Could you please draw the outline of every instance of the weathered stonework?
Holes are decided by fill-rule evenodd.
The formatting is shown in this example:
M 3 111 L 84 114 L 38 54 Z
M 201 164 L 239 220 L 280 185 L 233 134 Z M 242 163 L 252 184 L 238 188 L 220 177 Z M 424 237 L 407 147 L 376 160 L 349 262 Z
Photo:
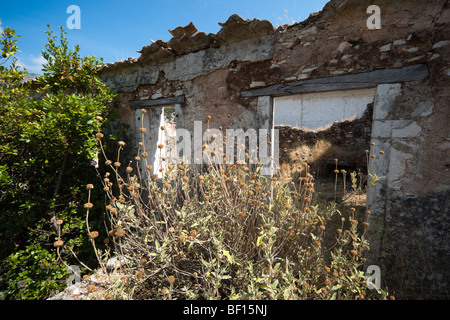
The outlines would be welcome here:
M 372 212 L 372 234 L 369 262 L 381 266 L 383 279 L 390 289 L 407 297 L 443 297 L 450 284 L 448 263 L 450 252 L 448 245 L 450 170 L 449 88 L 450 84 L 450 6 L 446 0 L 400 0 L 396 1 L 336 0 L 328 2 L 322 11 L 299 23 L 274 29 L 268 21 L 244 20 L 233 14 L 217 34 L 207 34 L 197 31 L 193 24 L 171 30 L 173 37 L 168 43 L 159 40 L 141 50 L 141 57 L 105 65 L 101 71 L 103 81 L 121 95 L 120 119 L 138 134 L 139 111 L 130 109 L 130 102 L 182 97 L 182 103 L 175 104 L 177 126 L 193 130 L 195 121 L 202 121 L 206 130 L 207 116 L 211 115 L 210 128 L 272 129 L 274 124 L 273 102 L 274 96 L 296 94 L 303 89 L 308 92 L 337 90 L 336 85 L 349 89 L 353 79 L 341 77 L 363 75 L 353 88 L 375 88 L 372 118 L 366 121 L 365 131 L 375 143 L 374 153 L 377 157 L 377 175 L 386 177 L 367 194 L 368 207 Z M 381 8 L 381 29 L 371 30 L 366 27 L 367 7 L 374 4 Z M 399 70 L 399 79 L 386 79 L 371 71 Z M 349 139 L 358 138 L 357 126 L 347 132 Z M 149 141 L 149 148 L 155 148 L 155 142 Z

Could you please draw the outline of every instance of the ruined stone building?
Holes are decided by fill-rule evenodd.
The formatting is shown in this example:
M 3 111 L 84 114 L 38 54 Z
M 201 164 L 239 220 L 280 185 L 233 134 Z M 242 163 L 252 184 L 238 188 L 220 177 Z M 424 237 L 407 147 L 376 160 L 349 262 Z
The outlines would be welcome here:
M 436 295 L 444 297 L 449 287 L 450 165 L 450 4 L 444 0 L 335 0 L 327 3 L 321 12 L 310 15 L 305 21 L 275 28 L 266 20 L 244 20 L 235 14 L 230 17 L 216 34 L 207 34 L 197 30 L 193 24 L 171 30 L 172 38 L 167 42 L 159 40 L 141 49 L 139 58 L 132 58 L 105 65 L 101 71 L 103 81 L 120 94 L 120 121 L 132 132 L 139 132 L 142 107 L 146 108 L 150 116 L 145 124 L 149 133 L 148 150 L 164 140 L 159 129 L 164 120 L 164 109 L 173 111 L 176 127 L 194 130 L 194 121 L 202 121 L 204 130 L 210 114 L 209 126 L 213 128 L 279 129 L 280 165 L 300 159 L 316 161 L 315 174 L 326 176 L 330 159 L 337 157 L 342 163 L 362 167 L 367 163 L 358 156 L 373 141 L 372 153 L 377 156 L 377 175 L 385 177 L 367 194 L 367 207 L 372 213 L 372 227 L 379 231 L 372 239 L 369 263 L 381 266 L 382 277 L 391 290 L 405 290 L 416 296 Z M 367 10 L 371 4 L 380 7 L 380 28 L 370 26 L 371 13 Z M 324 155 L 320 157 L 315 153 L 319 148 Z

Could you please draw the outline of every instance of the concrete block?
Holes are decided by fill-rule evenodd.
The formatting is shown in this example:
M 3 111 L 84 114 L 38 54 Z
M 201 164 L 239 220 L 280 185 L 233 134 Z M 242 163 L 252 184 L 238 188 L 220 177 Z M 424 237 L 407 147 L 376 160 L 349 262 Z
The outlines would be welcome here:
M 415 122 L 414 122 L 404 127 L 396 129 L 394 127 L 392 130 L 392 135 L 391 133 L 392 138 L 403 138 L 414 137 L 418 135 L 421 132 L 422 128 Z
M 372 128 L 372 132 L 371 134 L 372 138 L 388 138 L 391 136 L 392 126 L 392 121 L 388 120 L 384 121 L 376 120 L 377 121 L 373 121 Z
M 395 100 L 401 93 L 401 83 L 396 83 L 394 84 L 382 84 L 377 86 L 377 90 L 374 103 L 374 112 L 373 116 L 374 120 L 385 120 Z

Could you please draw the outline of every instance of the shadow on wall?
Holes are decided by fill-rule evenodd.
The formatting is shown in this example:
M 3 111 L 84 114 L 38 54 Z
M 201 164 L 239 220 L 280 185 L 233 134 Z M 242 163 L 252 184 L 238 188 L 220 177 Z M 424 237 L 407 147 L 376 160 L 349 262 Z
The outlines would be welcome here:
M 367 170 L 367 159 L 364 150 L 369 149 L 372 123 L 373 103 L 369 103 L 363 117 L 352 121 L 347 121 L 335 123 L 324 130 L 318 131 L 306 131 L 302 129 L 291 126 L 276 126 L 275 128 L 279 130 L 280 138 L 280 164 L 282 172 L 286 170 L 290 164 L 294 166 L 306 161 L 311 167 L 311 171 L 316 178 L 334 178 L 335 159 L 338 159 L 338 164 L 340 168 L 349 168 L 353 170 L 361 170 L 364 174 Z

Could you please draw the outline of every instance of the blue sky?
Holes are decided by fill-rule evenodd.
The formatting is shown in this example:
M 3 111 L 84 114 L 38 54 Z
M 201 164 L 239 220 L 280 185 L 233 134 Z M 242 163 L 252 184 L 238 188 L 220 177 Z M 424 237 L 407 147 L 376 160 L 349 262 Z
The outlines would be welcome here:
M 145 1 L 131 0 L 127 1 L 79 0 L 12 1 L 2 0 L 0 7 L 0 28 L 8 26 L 21 36 L 18 43 L 21 52 L 17 55 L 20 63 L 27 68 L 29 72 L 38 73 L 44 60 L 40 54 L 46 39 L 47 24 L 50 24 L 55 33 L 59 35 L 59 26 L 66 28 L 69 45 L 80 44 L 82 56 L 92 55 L 103 58 L 105 63 L 139 56 L 138 50 L 151 43 L 150 39 L 167 41 L 173 36 L 167 31 L 193 22 L 199 31 L 216 34 L 220 29 L 219 22 L 225 22 L 231 14 L 237 13 L 244 19 L 268 19 L 275 27 L 287 23 L 299 22 L 307 18 L 310 13 L 320 11 L 328 1 L 324 0 L 206 0 L 155 0 Z M 66 12 L 69 5 L 77 5 L 81 11 L 81 29 L 67 29 L 67 21 L 71 14 Z

